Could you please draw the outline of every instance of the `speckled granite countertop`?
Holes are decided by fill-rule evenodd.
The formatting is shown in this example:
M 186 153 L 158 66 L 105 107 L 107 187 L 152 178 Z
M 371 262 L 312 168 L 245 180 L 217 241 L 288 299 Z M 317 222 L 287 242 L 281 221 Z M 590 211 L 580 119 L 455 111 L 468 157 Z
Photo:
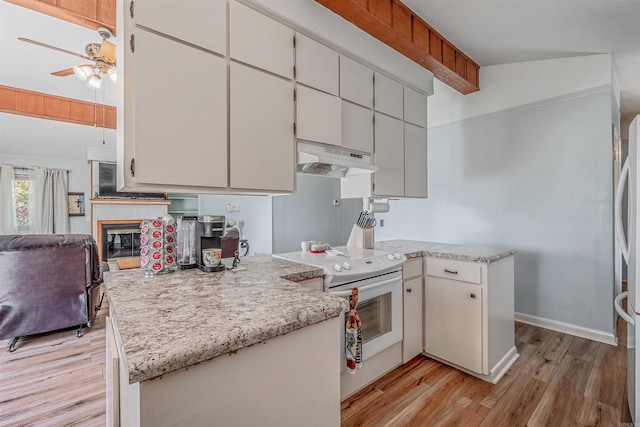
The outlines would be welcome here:
M 423 256 L 428 256 L 448 259 L 477 262 L 482 263 L 491 263 L 507 257 L 514 255 L 518 252 L 516 248 L 453 244 L 405 240 L 391 240 L 387 241 L 375 242 L 374 249 L 382 250 L 392 252 L 399 252 L 404 254 L 409 258 Z
M 147 277 L 140 269 L 106 272 L 104 283 L 107 291 L 112 317 L 121 339 L 129 372 L 129 383 L 140 382 L 232 352 L 337 316 L 348 308 L 348 301 L 324 293 L 304 288 L 290 280 L 298 281 L 323 276 L 323 270 L 302 264 L 276 259 L 270 255 L 241 258 L 241 265 L 247 270 L 216 273 L 204 273 L 197 269 Z

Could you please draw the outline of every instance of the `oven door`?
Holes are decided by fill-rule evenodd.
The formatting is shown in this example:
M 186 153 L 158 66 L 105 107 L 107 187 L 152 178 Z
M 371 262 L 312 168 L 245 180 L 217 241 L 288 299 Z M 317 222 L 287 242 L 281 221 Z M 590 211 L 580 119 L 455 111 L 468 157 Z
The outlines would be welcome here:
M 402 328 L 402 273 L 398 271 L 376 277 L 342 285 L 328 290 L 331 295 L 347 298 L 351 293 L 351 288 L 358 288 L 359 292 L 357 311 L 362 323 L 361 331 L 363 343 L 363 351 L 362 360 L 364 361 L 385 349 L 402 340 L 403 335 Z M 341 336 L 342 357 L 344 357 L 344 331 L 345 325 L 344 321 Z M 346 370 L 343 362 L 341 371 Z

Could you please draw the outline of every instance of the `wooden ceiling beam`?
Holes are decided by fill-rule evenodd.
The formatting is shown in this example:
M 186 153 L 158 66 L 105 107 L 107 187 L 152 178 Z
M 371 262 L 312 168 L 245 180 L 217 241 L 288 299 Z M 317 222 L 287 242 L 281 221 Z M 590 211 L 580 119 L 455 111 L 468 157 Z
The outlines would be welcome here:
M 104 106 L 99 104 L 67 98 L 6 86 L 0 85 L 0 112 L 71 123 L 112 129 L 116 129 L 116 108 L 112 106 Z
M 107 27 L 115 36 L 116 32 L 116 7 L 115 0 L 83 0 L 79 1 L 57 0 L 4 0 L 7 2 L 41 13 L 82 26 L 93 29 L 100 27 Z
M 479 72 L 480 66 L 447 40 L 402 3 L 398 0 L 315 0 L 320 4 L 326 7 L 363 30 L 432 72 L 435 77 L 464 94 L 468 94 L 479 90 Z

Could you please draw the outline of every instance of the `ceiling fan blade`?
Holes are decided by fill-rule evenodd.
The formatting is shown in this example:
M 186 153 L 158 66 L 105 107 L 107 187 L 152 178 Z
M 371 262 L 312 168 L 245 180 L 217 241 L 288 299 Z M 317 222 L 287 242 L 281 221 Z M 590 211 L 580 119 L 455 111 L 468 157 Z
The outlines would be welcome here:
M 102 42 L 99 53 L 99 56 L 106 58 L 112 63 L 115 64 L 116 62 L 116 45 L 110 42 L 105 39 Z
M 69 68 L 61 70 L 54 72 L 50 73 L 55 76 L 60 76 L 62 77 L 74 74 L 74 72 L 73 68 Z
M 91 60 L 89 57 L 67 50 L 49 45 L 44 43 L 29 39 L 21 37 L 18 37 L 19 40 L 39 46 L 47 48 L 79 57 L 83 59 L 90 60 Z

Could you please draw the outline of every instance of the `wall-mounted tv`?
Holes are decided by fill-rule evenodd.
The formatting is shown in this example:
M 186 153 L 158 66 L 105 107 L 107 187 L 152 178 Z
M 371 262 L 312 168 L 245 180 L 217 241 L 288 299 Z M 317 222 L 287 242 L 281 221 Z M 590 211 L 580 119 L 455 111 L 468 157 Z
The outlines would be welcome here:
M 167 197 L 166 193 L 153 193 L 131 192 L 125 192 L 117 191 L 117 184 L 116 163 L 99 162 L 97 165 L 97 177 L 94 173 L 94 186 L 97 178 L 97 186 L 94 187 L 96 192 L 93 197 L 102 198 L 118 198 L 141 199 L 166 199 Z M 94 163 L 94 169 L 96 166 Z

